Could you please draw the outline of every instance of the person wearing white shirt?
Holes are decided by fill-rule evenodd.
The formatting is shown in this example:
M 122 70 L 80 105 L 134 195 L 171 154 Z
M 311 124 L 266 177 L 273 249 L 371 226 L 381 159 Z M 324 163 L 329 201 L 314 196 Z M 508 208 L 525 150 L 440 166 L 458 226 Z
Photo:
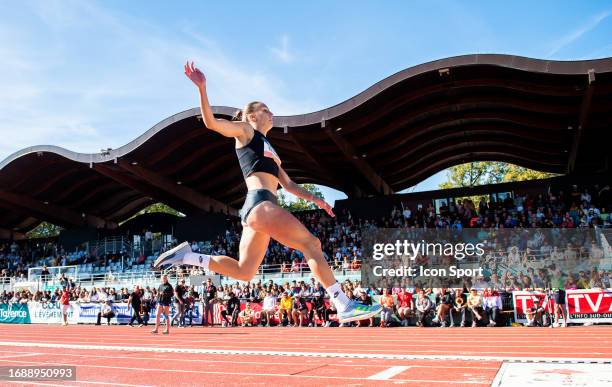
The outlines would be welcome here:
M 113 308 L 109 301 L 105 301 L 105 302 L 101 308 L 101 310 L 98 315 L 97 324 L 95 325 L 100 325 L 101 323 L 101 318 L 103 317 L 107 319 L 107 325 L 110 325 L 110 321 L 115 315 Z
M 405 219 L 410 219 L 411 217 L 411 210 L 407 208 L 405 208 L 403 212 L 403 215 Z
M 271 322 L 274 317 L 276 304 L 277 304 L 277 298 L 274 292 L 267 292 L 263 300 L 262 309 L 262 315 L 265 319 L 267 326 L 272 326 Z
M 107 301 L 108 299 L 108 295 L 102 287 L 98 293 L 98 301 L 103 302 Z
M 516 246 L 512 246 L 509 250 L 508 257 L 508 265 L 511 267 L 517 267 L 520 263 L 520 257 L 518 252 L 518 248 Z
M 488 327 L 489 326 L 491 327 L 496 326 L 496 320 L 498 315 L 502 309 L 502 302 L 501 297 L 495 289 L 493 292 L 487 294 L 484 300 L 485 311 L 488 317 L 489 321 Z

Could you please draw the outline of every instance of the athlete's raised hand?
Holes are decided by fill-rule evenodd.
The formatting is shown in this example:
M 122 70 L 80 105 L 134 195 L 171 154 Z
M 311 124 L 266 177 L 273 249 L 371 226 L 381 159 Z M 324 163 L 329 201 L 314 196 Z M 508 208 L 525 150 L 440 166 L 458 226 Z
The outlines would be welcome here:
M 199 69 L 194 66 L 194 62 L 192 60 L 191 65 L 188 61 L 184 67 L 185 71 L 185 75 L 199 88 L 204 88 L 206 85 L 206 79 L 203 73 Z
M 326 211 L 329 216 L 334 217 L 336 216 L 334 215 L 332 207 L 328 203 L 323 200 L 319 198 L 317 198 L 314 202 L 317 206 Z

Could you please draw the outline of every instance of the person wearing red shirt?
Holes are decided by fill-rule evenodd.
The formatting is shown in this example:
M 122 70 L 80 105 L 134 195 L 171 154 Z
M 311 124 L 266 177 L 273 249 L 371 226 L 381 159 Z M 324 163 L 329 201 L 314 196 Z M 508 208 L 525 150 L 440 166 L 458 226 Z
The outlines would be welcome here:
M 68 321 L 67 320 L 68 316 L 67 314 L 70 307 L 70 294 L 67 288 L 64 288 L 63 291 L 60 301 L 63 319 L 62 325 L 66 326 L 68 325 Z
M 397 295 L 397 302 L 398 300 L 397 308 L 398 314 L 403 326 L 408 326 L 408 321 L 412 312 L 414 308 L 413 301 L 413 295 L 405 289 L 401 289 L 401 290 Z

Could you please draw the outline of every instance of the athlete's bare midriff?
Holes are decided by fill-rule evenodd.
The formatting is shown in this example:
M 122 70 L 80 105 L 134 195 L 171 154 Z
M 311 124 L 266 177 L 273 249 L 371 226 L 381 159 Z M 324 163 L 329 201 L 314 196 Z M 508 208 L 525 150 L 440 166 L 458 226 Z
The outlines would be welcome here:
M 271 192 L 275 195 L 277 194 L 277 190 L 279 183 L 279 179 L 273 175 L 265 172 L 255 172 L 248 176 L 245 180 L 246 185 L 248 190 L 265 189 Z

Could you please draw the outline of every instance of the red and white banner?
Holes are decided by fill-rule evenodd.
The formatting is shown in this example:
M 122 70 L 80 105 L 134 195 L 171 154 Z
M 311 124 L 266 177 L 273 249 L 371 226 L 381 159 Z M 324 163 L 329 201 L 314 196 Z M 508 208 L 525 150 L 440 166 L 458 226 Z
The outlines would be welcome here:
M 580 290 L 566 290 L 566 304 L 568 312 L 568 321 L 578 323 L 592 322 L 593 323 L 612 323 L 612 289 L 584 289 Z
M 566 296 L 565 300 L 568 316 L 568 323 L 612 323 L 612 289 L 578 289 L 574 290 L 566 290 Z M 525 311 L 534 306 L 534 301 L 537 299 L 540 305 L 554 317 L 554 299 L 542 292 L 534 291 L 513 291 L 513 297 L 514 313 L 515 321 L 521 323 L 527 323 Z
M 539 300 L 539 305 L 543 307 L 550 312 L 554 311 L 554 301 L 551 297 L 547 297 L 546 293 L 535 291 L 513 291 L 514 318 L 515 322 L 522 323 L 527 323 L 525 311 L 535 306 L 535 300 Z

